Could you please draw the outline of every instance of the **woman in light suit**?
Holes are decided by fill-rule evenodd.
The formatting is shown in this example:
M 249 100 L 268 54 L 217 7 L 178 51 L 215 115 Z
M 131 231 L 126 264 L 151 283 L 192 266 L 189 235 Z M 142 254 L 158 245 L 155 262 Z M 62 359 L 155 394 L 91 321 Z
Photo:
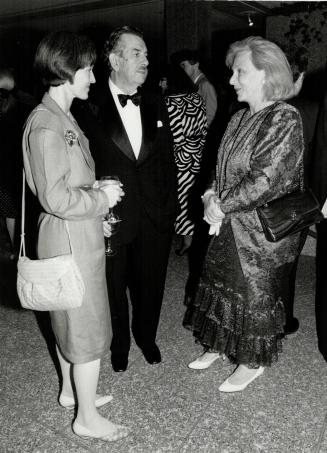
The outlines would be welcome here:
M 75 260 L 82 274 L 86 290 L 82 307 L 64 311 L 54 311 L 50 313 L 63 380 L 59 403 L 66 408 L 73 408 L 75 404 L 73 384 L 76 390 L 77 414 L 72 430 L 79 436 L 89 438 L 99 438 L 106 441 L 113 441 L 126 436 L 128 432 L 126 427 L 114 424 L 100 415 L 96 408 L 108 403 L 112 399 L 111 395 L 101 396 L 96 394 L 100 365 L 100 359 L 104 352 L 109 349 L 111 340 L 109 307 L 105 277 L 105 261 L 102 216 L 121 199 L 124 193 L 118 184 L 97 188 L 95 182 L 94 163 L 89 150 L 88 141 L 70 113 L 70 108 L 74 98 L 87 99 L 90 86 L 94 82 L 93 65 L 96 57 L 94 45 L 85 37 L 66 32 L 51 33 L 42 40 L 37 50 L 34 64 L 47 90 L 41 102 L 30 115 L 24 132 L 23 145 L 24 165 L 28 184 L 43 208 L 39 221 L 37 252 L 39 258 L 47 258 L 71 252 L 66 227 L 67 224 Z M 74 383 L 70 378 L 71 367 Z

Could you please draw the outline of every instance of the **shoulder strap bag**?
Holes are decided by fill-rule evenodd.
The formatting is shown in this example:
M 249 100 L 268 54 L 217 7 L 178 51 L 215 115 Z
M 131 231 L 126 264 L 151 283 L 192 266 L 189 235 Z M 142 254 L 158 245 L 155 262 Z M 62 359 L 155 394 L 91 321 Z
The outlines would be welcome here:
M 70 245 L 71 253 L 50 258 L 34 260 L 29 259 L 26 255 L 25 246 L 25 171 L 23 170 L 22 212 L 21 229 L 21 238 L 19 256 L 17 267 L 18 271 L 17 278 L 17 291 L 22 307 L 28 309 L 40 311 L 65 310 L 79 308 L 82 304 L 85 292 L 85 286 L 79 268 L 75 262 L 67 220 L 65 224 Z
M 301 184 L 300 189 L 292 192 L 266 203 L 262 206 L 256 209 L 258 215 L 266 238 L 269 242 L 277 242 L 286 237 L 309 227 L 323 220 L 323 216 L 320 209 L 319 202 L 310 188 L 304 187 L 303 180 L 303 163 L 302 161 L 300 178 Z

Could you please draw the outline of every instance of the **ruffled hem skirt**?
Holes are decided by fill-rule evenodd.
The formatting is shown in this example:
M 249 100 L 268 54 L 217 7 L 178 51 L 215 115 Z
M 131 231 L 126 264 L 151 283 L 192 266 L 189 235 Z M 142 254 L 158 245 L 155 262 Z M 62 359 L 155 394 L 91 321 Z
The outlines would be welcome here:
M 268 269 L 266 282 L 257 276 L 245 277 L 240 264 L 234 238 L 230 223 L 221 232 L 219 236 L 212 239 L 206 256 L 203 273 L 194 298 L 188 307 L 183 320 L 183 326 L 193 332 L 197 342 L 201 343 L 205 349 L 225 354 L 233 363 L 246 365 L 250 367 L 263 366 L 269 366 L 278 359 L 278 354 L 282 349 L 281 340 L 283 335 L 284 315 L 284 308 L 281 296 L 287 284 L 288 275 L 285 268 L 281 266 L 274 270 Z

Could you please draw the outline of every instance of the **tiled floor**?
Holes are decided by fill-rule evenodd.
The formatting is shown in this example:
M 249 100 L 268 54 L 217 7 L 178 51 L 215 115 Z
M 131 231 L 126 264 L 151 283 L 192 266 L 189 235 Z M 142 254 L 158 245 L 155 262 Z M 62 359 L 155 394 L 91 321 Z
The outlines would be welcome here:
M 201 352 L 201 348 L 194 344 L 191 334 L 181 326 L 184 309 L 182 302 L 184 284 L 187 273 L 187 258 L 171 256 L 158 340 L 164 360 L 160 365 L 149 366 L 139 351 L 133 344 L 128 372 L 115 374 L 111 369 L 109 353 L 104 357 L 100 379 L 100 391 L 113 393 L 114 401 L 100 411 L 114 421 L 131 426 L 132 434 L 126 439 L 110 444 L 99 441 L 85 441 L 75 436 L 71 430 L 72 413 L 58 406 L 57 401 L 59 383 L 55 367 L 48 350 L 52 345 L 50 336 L 47 344 L 40 330 L 49 333 L 46 315 L 36 318 L 32 312 L 19 309 L 15 293 L 15 265 L 4 256 L 5 248 L 2 240 L 0 269 L 0 453 L 93 453 L 100 452 L 123 453 L 157 453 L 161 452 L 182 453 L 196 452 L 211 453 L 327 453 L 327 391 L 326 364 L 317 350 L 314 321 L 314 257 L 306 255 L 301 257 L 297 282 L 296 314 L 300 320 L 300 330 L 284 342 L 284 350 L 277 365 L 265 370 L 264 374 L 243 392 L 236 394 L 220 394 L 217 387 L 234 368 L 226 362 L 216 362 L 209 370 L 197 372 L 188 369 L 186 365 Z

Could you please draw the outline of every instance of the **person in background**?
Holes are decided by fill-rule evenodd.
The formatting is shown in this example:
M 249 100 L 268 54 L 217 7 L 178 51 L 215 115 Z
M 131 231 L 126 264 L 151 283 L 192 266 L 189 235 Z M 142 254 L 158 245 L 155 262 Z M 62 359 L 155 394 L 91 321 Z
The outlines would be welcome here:
M 217 106 L 218 102 L 216 89 L 200 69 L 199 55 L 197 51 L 189 49 L 183 49 L 176 52 L 172 55 L 172 61 L 179 65 L 195 86 L 205 103 L 208 128 L 205 145 L 203 149 L 201 161 L 201 168 L 192 190 L 193 194 L 201 194 L 206 188 L 216 161 L 217 145 L 227 124 L 222 119 L 224 113 L 220 104 L 217 112 Z M 202 205 L 200 197 L 197 199 L 193 197 L 194 204 L 193 209 L 195 221 L 195 225 L 192 246 L 189 250 L 189 275 L 185 291 L 184 304 L 187 306 L 193 296 L 199 280 L 208 243 L 208 227 L 202 218 Z
M 310 186 L 309 178 L 310 164 L 313 148 L 313 142 L 317 119 L 319 105 L 316 101 L 310 99 L 302 94 L 303 90 L 301 90 L 304 76 L 304 73 L 301 73 L 299 78 L 297 91 L 301 93 L 287 101 L 292 105 L 297 108 L 301 116 L 303 128 L 304 142 L 304 156 L 303 160 L 304 164 L 304 179 L 305 185 Z M 294 315 L 294 306 L 297 268 L 300 254 L 304 246 L 309 233 L 309 229 L 306 229 L 301 232 L 298 256 L 294 263 L 290 264 L 289 289 L 284 301 L 285 311 L 286 316 L 284 328 L 285 335 L 290 335 L 296 332 L 299 328 L 299 320 Z
M 200 65 L 198 56 L 197 52 L 189 49 L 184 49 L 176 53 L 174 58 L 179 60 L 180 67 L 184 70 L 187 75 L 195 85 L 197 88 L 197 92 L 201 95 L 205 102 L 206 110 L 207 121 L 209 128 L 213 121 L 217 110 L 217 99 L 216 92 L 214 87 L 200 69 L 199 65 Z
M 266 367 L 277 361 L 282 346 L 283 328 L 285 314 L 283 302 L 288 286 L 289 270 L 288 266 L 298 255 L 300 232 L 274 243 L 267 241 L 257 214 L 256 208 L 301 186 L 302 180 L 300 169 L 302 165 L 304 147 L 301 117 L 297 109 L 282 101 L 295 95 L 295 87 L 290 66 L 285 55 L 277 45 L 260 37 L 250 37 L 230 45 L 225 62 L 232 70 L 230 82 L 236 92 L 238 101 L 247 103 L 248 107 L 237 112 L 229 122 L 218 152 L 216 176 L 203 196 L 205 218 L 209 225 L 213 238 L 208 248 L 203 271 L 194 299 L 188 307 L 184 317 L 183 326 L 193 331 L 196 341 L 203 345 L 205 352 L 188 366 L 193 369 L 206 369 L 221 356 L 227 356 L 236 367 L 233 373 L 219 387 L 220 392 L 235 392 L 243 390 L 255 379 L 261 375 Z
M 163 96 L 166 94 L 168 87 L 168 81 L 166 76 L 162 76 L 159 82 L 159 87 Z
M 177 187 L 180 210 L 175 222 L 175 233 L 181 236 L 182 239 L 180 247 L 176 250 L 176 254 L 180 256 L 184 255 L 191 246 L 195 223 L 193 205 L 195 194 L 191 192 L 200 169 L 203 150 L 207 133 L 207 123 L 205 111 L 205 105 L 201 96 L 195 92 L 195 87 L 180 69 L 175 68 L 173 64 L 168 72 L 166 96 L 165 99 L 167 105 L 170 122 L 170 126 L 174 137 L 174 157 L 177 168 L 177 175 L 178 187 Z M 196 195 L 200 197 L 201 193 Z
M 0 137 L 1 141 L 0 154 L 0 215 L 5 218 L 6 226 L 9 234 L 11 249 L 10 259 L 15 258 L 16 221 L 19 216 L 22 181 L 22 170 L 21 143 L 23 131 L 23 124 L 31 108 L 23 104 L 16 96 L 16 84 L 14 74 L 12 69 L 4 67 L 0 69 Z
M 120 185 L 109 185 L 95 189 L 94 162 L 90 153 L 87 139 L 71 114 L 70 108 L 74 98 L 87 99 L 90 85 L 95 82 L 93 67 L 96 56 L 94 45 L 88 38 L 68 32 L 53 32 L 43 38 L 36 51 L 34 66 L 47 90 L 41 102 L 33 111 L 27 121 L 23 138 L 23 157 L 27 183 L 32 191 L 38 198 L 43 210 L 40 216 L 37 248 L 38 258 L 48 258 L 74 251 L 74 258 L 81 272 L 85 286 L 85 295 L 81 307 L 65 311 L 61 310 L 50 312 L 52 326 L 56 340 L 57 352 L 62 374 L 62 385 L 58 403 L 65 408 L 78 410 L 72 427 L 75 434 L 84 438 L 94 438 L 106 441 L 115 441 L 128 435 L 128 428 L 113 423 L 100 415 L 96 408 L 105 405 L 112 399 L 111 395 L 96 395 L 100 366 L 100 359 L 109 346 L 111 337 L 108 298 L 105 277 L 105 261 L 102 216 L 121 199 L 124 193 Z
M 316 285 L 315 304 L 316 326 L 319 350 L 327 363 L 327 295 L 326 272 L 327 246 L 327 150 L 327 85 L 326 81 L 327 71 L 327 64 L 325 70 L 325 85 L 319 109 L 317 124 L 314 140 L 312 156 L 310 160 L 309 183 L 320 203 L 324 217 L 323 221 L 316 225 L 317 236 L 316 251 Z
M 147 48 L 140 30 L 127 26 L 116 28 L 104 45 L 104 56 L 110 71 L 109 83 L 99 95 L 97 121 L 84 120 L 83 129 L 89 138 L 94 155 L 97 174 L 102 175 L 110 174 L 117 175 L 124 185 L 125 197 L 115 210 L 122 221 L 113 241 L 117 252 L 115 256 L 107 258 L 107 280 L 113 331 L 113 337 L 111 345 L 111 363 L 115 372 L 124 372 L 127 368 L 132 334 L 145 359 L 150 365 L 161 363 L 161 352 L 155 341 L 159 322 L 173 229 L 178 207 L 176 170 L 173 152 L 173 140 L 170 128 L 167 108 L 161 95 L 140 89 L 147 78 L 149 62 Z M 130 327 L 129 302 L 126 289 L 128 289 L 132 308 L 131 314 L 132 318 Z

